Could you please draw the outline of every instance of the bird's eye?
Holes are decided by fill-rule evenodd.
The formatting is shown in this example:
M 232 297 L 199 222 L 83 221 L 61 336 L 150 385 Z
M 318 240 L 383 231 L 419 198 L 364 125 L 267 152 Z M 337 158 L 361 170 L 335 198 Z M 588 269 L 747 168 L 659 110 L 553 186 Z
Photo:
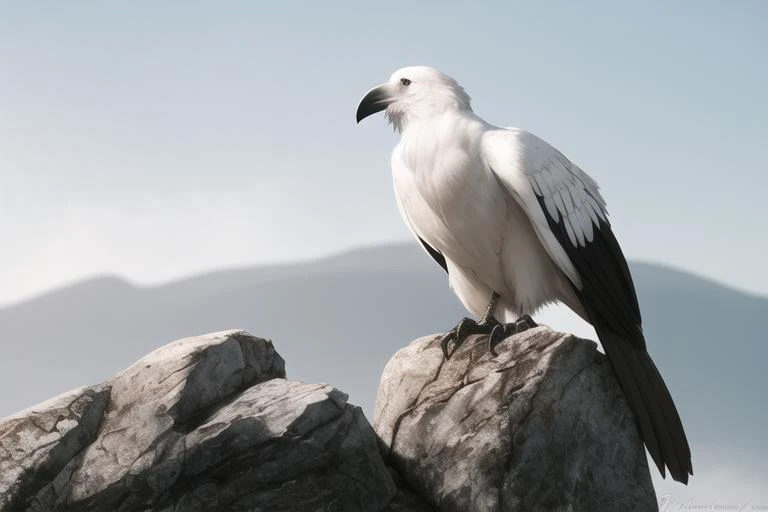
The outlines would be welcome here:
M 400 83 L 404 86 L 408 86 L 411 84 L 411 80 L 407 78 L 401 78 Z

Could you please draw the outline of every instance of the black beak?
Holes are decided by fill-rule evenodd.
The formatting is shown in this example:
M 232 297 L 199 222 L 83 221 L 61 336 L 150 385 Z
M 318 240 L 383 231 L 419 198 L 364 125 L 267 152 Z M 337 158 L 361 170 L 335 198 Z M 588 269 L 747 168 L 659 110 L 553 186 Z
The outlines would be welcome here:
M 390 96 L 386 84 L 370 90 L 361 101 L 357 110 L 356 117 L 357 123 L 369 116 L 385 109 L 393 100 Z

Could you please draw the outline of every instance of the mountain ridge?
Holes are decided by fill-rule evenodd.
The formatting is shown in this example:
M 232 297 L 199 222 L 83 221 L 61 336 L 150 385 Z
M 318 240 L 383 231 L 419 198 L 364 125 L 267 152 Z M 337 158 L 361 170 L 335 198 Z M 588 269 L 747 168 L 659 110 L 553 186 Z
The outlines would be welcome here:
M 369 266 L 355 264 L 361 257 L 370 256 L 377 252 L 395 250 L 410 258 L 416 259 L 413 250 L 416 244 L 407 242 L 397 242 L 349 249 L 313 259 L 291 261 L 282 263 L 270 262 L 259 264 L 214 268 L 155 283 L 141 284 L 123 275 L 109 272 L 80 278 L 19 300 L 0 305 L 0 312 L 18 307 L 64 293 L 70 293 L 85 287 L 107 283 L 112 283 L 137 290 L 156 290 L 184 286 L 204 284 L 210 281 L 225 279 L 229 281 L 235 278 L 242 279 L 244 275 L 251 276 L 283 271 L 327 271 L 342 264 L 353 264 L 345 270 L 369 270 Z M 733 293 L 768 302 L 768 296 L 755 292 L 743 289 L 729 283 L 670 264 L 651 261 L 633 259 L 629 261 L 633 271 L 645 267 L 671 274 L 681 275 Z M 394 271 L 403 270 L 393 266 L 402 264 L 401 260 L 383 259 L 378 263 L 384 263 L 386 269 Z M 433 264 L 435 272 L 444 275 L 442 270 Z M 431 262 L 427 256 L 426 261 Z

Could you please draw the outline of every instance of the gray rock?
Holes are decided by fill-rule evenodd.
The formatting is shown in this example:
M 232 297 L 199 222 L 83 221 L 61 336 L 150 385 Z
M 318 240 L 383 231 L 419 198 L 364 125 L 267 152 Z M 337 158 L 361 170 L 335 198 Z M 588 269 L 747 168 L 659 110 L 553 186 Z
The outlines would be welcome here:
M 359 408 L 348 405 L 346 395 L 328 385 L 303 383 L 274 379 L 251 388 L 214 414 L 202 425 L 187 435 L 184 441 L 187 463 L 183 471 L 184 486 L 160 500 L 174 503 L 167 510 L 182 512 L 200 510 L 296 511 L 380 511 L 387 505 L 397 491 L 378 452 L 375 434 Z M 227 475 L 228 480 L 224 485 L 217 482 L 217 474 Z
M 397 493 L 384 512 L 437 512 L 437 509 L 432 506 L 425 500 L 418 495 L 403 479 L 393 467 L 389 466 L 390 473 L 397 487 Z
M 443 511 L 653 511 L 658 509 L 644 450 L 630 411 L 608 363 L 594 343 L 539 327 L 509 338 L 497 347 L 499 357 L 489 355 L 486 343 L 469 340 L 446 362 L 434 336 L 417 340 L 397 353 L 385 368 L 377 399 L 374 426 L 389 460 L 417 493 Z
M 285 381 L 284 363 L 270 342 L 239 331 L 229 331 L 176 341 L 153 352 L 102 385 L 76 390 L 0 421 L 0 511 L 164 511 L 171 512 L 222 511 L 380 511 L 394 503 L 393 498 L 408 493 L 404 485 L 400 493 L 380 455 L 375 434 L 358 407 L 348 404 L 346 395 L 328 385 Z
M 109 398 L 109 386 L 103 385 L 76 389 L 4 419 L 0 425 L 0 510 L 13 510 L 22 507 L 27 497 L 35 495 L 43 488 L 82 450 L 96 438 L 101 418 Z
M 161 484 L 150 478 L 150 469 L 158 463 L 157 459 L 173 453 L 178 449 L 180 437 L 204 421 L 209 412 L 248 387 L 270 379 L 285 377 L 284 362 L 268 341 L 257 339 L 236 330 L 179 340 L 154 351 L 111 379 L 109 383 L 112 390 L 110 404 L 97 439 L 81 456 L 81 468 L 72 475 L 68 488 L 67 503 L 96 503 L 113 505 L 124 500 L 127 493 L 134 493 L 146 486 L 153 497 L 162 490 L 156 487 Z M 168 467 L 168 479 L 180 476 Z
M 0 511 L 114 511 L 118 512 L 287 511 L 415 512 L 525 510 L 657 510 L 647 464 L 632 418 L 605 358 L 587 341 L 538 328 L 504 341 L 496 358 L 490 357 L 485 344 L 468 342 L 447 362 L 433 337 L 418 340 L 396 354 L 385 369 L 377 403 L 375 431 L 345 394 L 326 384 L 309 384 L 285 380 L 284 362 L 270 342 L 236 330 L 180 340 L 156 350 L 101 385 L 74 390 L 0 421 Z

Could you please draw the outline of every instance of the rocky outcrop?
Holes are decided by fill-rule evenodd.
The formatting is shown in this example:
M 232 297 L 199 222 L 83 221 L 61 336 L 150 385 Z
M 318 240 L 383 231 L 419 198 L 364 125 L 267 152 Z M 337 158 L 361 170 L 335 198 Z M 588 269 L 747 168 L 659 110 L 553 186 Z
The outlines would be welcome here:
M 96 438 L 102 417 L 109 399 L 110 387 L 103 385 L 73 390 L 6 419 L 0 425 L 0 510 L 23 509 L 30 496 L 35 496 L 41 489 L 48 487 L 65 466 Z
M 404 487 L 399 491 L 378 450 L 376 437 L 359 408 L 348 404 L 346 395 L 328 385 L 286 381 L 283 361 L 270 342 L 237 330 L 181 340 L 156 350 L 102 385 L 75 390 L 0 422 L 0 510 L 58 511 L 176 511 L 180 512 L 240 510 L 255 511 L 416 510 L 399 508 L 413 496 Z
M 374 428 L 382 440 L 388 459 L 416 492 L 443 511 L 645 511 L 658 510 L 643 447 L 632 416 L 606 358 L 596 350 L 595 343 L 539 327 L 509 338 L 497 347 L 498 358 L 490 355 L 486 343 L 469 340 L 446 362 L 434 336 L 417 340 L 394 356 L 385 369 L 377 398 Z
M 77 389 L 0 421 L 0 512 L 108 511 L 175 512 L 222 511 L 362 512 L 656 510 L 645 454 L 631 415 L 605 358 L 595 350 L 595 344 L 541 327 L 505 340 L 492 358 L 483 342 L 466 341 L 449 360 L 445 360 L 434 336 L 418 340 L 396 354 L 383 373 L 373 430 L 359 408 L 348 403 L 346 395 L 332 386 L 286 380 L 284 362 L 270 342 L 236 330 L 179 340 L 156 350 L 101 385 Z

